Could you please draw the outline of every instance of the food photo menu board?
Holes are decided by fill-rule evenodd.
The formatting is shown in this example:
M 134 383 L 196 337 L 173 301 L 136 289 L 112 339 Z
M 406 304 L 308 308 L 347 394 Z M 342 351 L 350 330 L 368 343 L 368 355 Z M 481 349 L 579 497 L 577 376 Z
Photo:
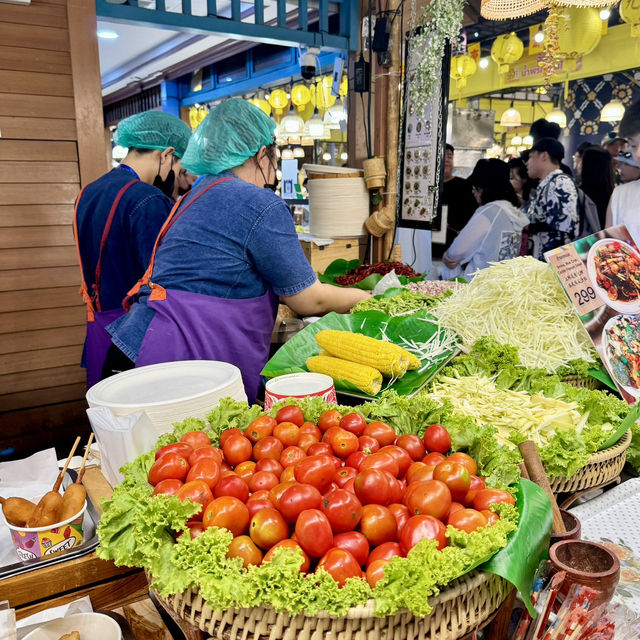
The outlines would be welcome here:
M 636 404 L 640 398 L 640 251 L 624 224 L 606 229 L 546 253 L 545 257 L 553 268 L 596 348 L 605 367 L 625 400 L 630 404 Z

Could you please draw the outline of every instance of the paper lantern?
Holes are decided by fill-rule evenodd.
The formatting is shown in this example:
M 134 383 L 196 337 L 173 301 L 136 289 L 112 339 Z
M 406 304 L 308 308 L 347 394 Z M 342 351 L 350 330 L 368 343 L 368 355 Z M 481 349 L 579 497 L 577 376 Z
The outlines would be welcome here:
M 475 73 L 477 68 L 475 60 L 467 54 L 457 54 L 452 57 L 450 76 L 456 80 L 456 85 L 459 90 L 467 85 L 467 78 L 471 76 Z
M 577 59 L 592 52 L 600 42 L 602 35 L 602 22 L 597 9 L 589 8 L 563 7 L 559 12 L 557 52 L 558 57 L 565 59 L 567 69 L 575 68 L 575 64 Z
M 522 126 L 522 120 L 520 112 L 514 108 L 512 103 L 511 107 L 505 111 L 502 115 L 500 122 L 500 126 L 507 127 L 518 127 Z
M 606 122 L 613 123 L 621 121 L 625 111 L 625 106 L 620 100 L 614 99 L 603 106 L 600 118 L 601 122 Z
M 509 69 L 509 65 L 514 63 L 522 57 L 524 50 L 524 45 L 521 39 L 514 32 L 499 36 L 494 42 L 491 49 L 491 57 L 499 65 L 499 73 L 506 73 Z
M 481 16 L 490 20 L 504 20 L 520 18 L 536 13 L 547 8 L 544 0 L 482 0 L 480 12 Z
M 631 37 L 640 37 L 640 5 L 635 2 L 635 0 L 622 0 L 619 7 L 620 18 L 631 26 Z
M 547 114 L 545 119 L 550 122 L 553 122 L 559 125 L 561 129 L 566 128 L 567 124 L 566 114 L 559 108 L 555 108 Z

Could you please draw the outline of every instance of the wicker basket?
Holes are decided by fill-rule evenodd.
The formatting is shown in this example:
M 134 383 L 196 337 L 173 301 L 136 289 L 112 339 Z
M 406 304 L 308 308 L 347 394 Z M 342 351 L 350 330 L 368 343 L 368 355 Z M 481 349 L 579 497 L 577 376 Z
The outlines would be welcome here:
M 507 597 L 512 587 L 506 580 L 493 574 L 474 571 L 458 579 L 431 601 L 434 610 L 428 617 L 418 618 L 406 611 L 382 618 L 374 616 L 374 601 L 351 609 L 344 618 L 334 618 L 326 614 L 314 616 L 280 614 L 269 608 L 261 607 L 215 611 L 209 608 L 198 594 L 188 590 L 184 593 L 161 600 L 183 620 L 220 640 L 458 640 L 487 621 Z
M 631 442 L 631 431 L 629 430 L 615 445 L 602 451 L 597 452 L 591 455 L 586 466 L 570 477 L 551 477 L 549 479 L 553 493 L 572 493 L 600 485 L 611 481 L 619 476 L 625 463 L 627 449 Z

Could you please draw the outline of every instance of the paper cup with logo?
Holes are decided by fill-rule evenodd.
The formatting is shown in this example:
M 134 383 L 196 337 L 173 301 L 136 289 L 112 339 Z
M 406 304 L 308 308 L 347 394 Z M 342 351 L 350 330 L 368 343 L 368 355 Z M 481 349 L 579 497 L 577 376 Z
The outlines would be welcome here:
M 7 522 L 18 558 L 22 561 L 26 561 L 48 557 L 65 552 L 83 543 L 84 539 L 83 530 L 84 514 L 87 506 L 86 499 L 82 510 L 74 516 L 62 522 L 43 527 L 35 528 L 18 527 Z
M 266 384 L 265 391 L 265 411 L 269 410 L 277 403 L 287 398 L 322 397 L 325 402 L 331 404 L 337 402 L 335 388 L 331 377 L 323 374 L 306 372 L 289 374 L 270 379 Z

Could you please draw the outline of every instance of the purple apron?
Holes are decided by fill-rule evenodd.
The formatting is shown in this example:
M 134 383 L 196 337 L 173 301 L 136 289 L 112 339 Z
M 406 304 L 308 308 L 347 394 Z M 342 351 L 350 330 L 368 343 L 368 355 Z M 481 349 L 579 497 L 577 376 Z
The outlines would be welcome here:
M 103 253 L 107 243 L 111 227 L 119 204 L 125 192 L 139 180 L 134 179 L 122 187 L 115 198 L 106 221 L 101 240 L 100 250 L 95 273 L 95 282 L 92 286 L 92 294 L 89 293 L 89 289 L 85 281 L 78 238 L 77 216 L 78 204 L 84 192 L 84 187 L 76 201 L 74 216 L 74 232 L 82 279 L 80 293 L 87 307 L 87 328 L 83 358 L 83 364 L 87 371 L 87 387 L 89 388 L 101 380 L 103 368 L 107 352 L 111 346 L 111 339 L 105 328 L 125 313 L 122 308 L 103 311 L 100 302 L 100 288 Z
M 156 312 L 146 332 L 136 362 L 136 367 L 165 362 L 185 360 L 216 360 L 231 363 L 240 369 L 249 403 L 255 402 L 261 383 L 260 373 L 268 359 L 270 341 L 277 313 L 278 298 L 270 288 L 261 297 L 246 299 L 224 299 L 201 294 L 171 289 L 167 290 L 150 281 L 157 249 L 172 225 L 193 203 L 209 189 L 231 178 L 224 178 L 214 182 L 192 199 L 178 212 L 182 200 L 176 204 L 159 235 L 145 276 L 131 291 L 124 308 L 144 283 L 152 289 L 146 304 Z

